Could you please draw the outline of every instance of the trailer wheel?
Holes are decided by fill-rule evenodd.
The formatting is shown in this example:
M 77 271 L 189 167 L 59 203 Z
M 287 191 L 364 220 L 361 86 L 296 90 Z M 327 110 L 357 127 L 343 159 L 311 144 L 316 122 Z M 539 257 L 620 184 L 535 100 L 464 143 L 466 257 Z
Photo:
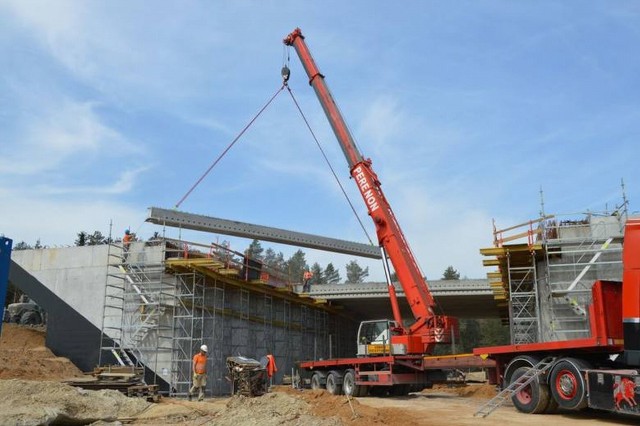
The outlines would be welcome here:
M 343 383 L 342 388 L 345 395 L 350 396 L 360 396 L 356 394 L 359 392 L 358 386 L 355 383 L 356 379 L 355 378 L 355 370 L 350 369 L 345 372 L 343 379 Z
M 326 382 L 326 389 L 330 394 L 334 395 L 338 395 L 342 394 L 342 385 L 338 383 L 340 382 L 337 372 L 333 371 L 327 375 Z
M 321 375 L 318 373 L 314 373 L 311 379 L 311 388 L 315 390 L 321 389 L 323 388 L 321 382 Z
M 545 385 L 539 383 L 536 379 L 523 389 L 513 395 L 512 400 L 515 407 L 521 412 L 531 414 L 536 414 L 543 413 L 550 403 L 549 388 Z M 510 384 L 519 380 L 530 368 L 522 366 L 515 370 L 511 376 Z
M 574 410 L 581 410 L 587 406 L 587 399 L 585 378 L 582 371 L 591 367 L 587 363 L 581 360 L 572 358 L 563 358 L 554 367 L 550 376 L 550 382 L 551 392 L 555 401 L 557 402 L 559 407 L 563 409 Z

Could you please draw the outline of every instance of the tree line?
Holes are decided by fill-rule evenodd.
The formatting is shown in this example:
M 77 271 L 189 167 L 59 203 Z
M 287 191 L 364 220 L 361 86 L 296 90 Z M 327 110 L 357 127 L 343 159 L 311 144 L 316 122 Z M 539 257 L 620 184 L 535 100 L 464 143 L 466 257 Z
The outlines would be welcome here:
M 330 262 L 324 268 L 316 261 L 310 267 L 306 260 L 306 254 L 300 248 L 286 260 L 282 252 L 277 252 L 271 248 L 264 249 L 259 241 L 254 239 L 245 251 L 245 256 L 261 262 L 267 266 L 286 273 L 291 277 L 302 278 L 305 271 L 309 271 L 314 274 L 310 281 L 311 285 L 339 284 L 342 280 L 339 270 Z M 500 319 L 459 319 L 459 338 L 455 345 L 440 345 L 436 347 L 436 355 L 469 352 L 476 347 L 509 344 L 509 330 L 507 326 L 503 325 Z M 112 243 L 111 239 L 105 236 L 99 231 L 89 232 L 81 231 L 76 234 L 74 246 L 88 246 Z M 355 259 L 346 264 L 346 278 L 345 283 L 352 284 L 362 283 L 369 274 L 368 266 L 363 269 Z M 39 239 L 32 245 L 22 241 L 14 245 L 13 250 L 39 249 L 46 248 Z M 460 280 L 460 273 L 452 266 L 448 266 L 442 274 L 442 280 Z M 156 232 L 150 239 L 157 239 L 160 235 Z M 391 277 L 393 281 L 397 281 L 397 277 L 394 272 Z M 7 298 L 8 301 L 14 300 L 16 296 Z
M 308 265 L 305 252 L 299 249 L 286 260 L 282 252 L 277 252 L 271 248 L 264 249 L 259 240 L 254 239 L 245 251 L 245 255 L 254 260 L 259 261 L 271 268 L 285 273 L 292 277 L 302 280 L 305 271 L 310 271 L 313 275 L 310 281 L 310 285 L 337 284 L 343 281 L 339 270 L 333 263 L 329 263 L 323 268 L 318 262 Z M 120 241 L 120 238 L 114 239 L 104 235 L 97 230 L 92 232 L 82 231 L 78 232 L 74 241 L 74 246 L 89 246 L 107 244 Z M 346 275 L 345 283 L 353 284 L 362 283 L 369 274 L 368 267 L 362 268 L 356 260 L 351 260 L 345 265 Z M 39 239 L 32 245 L 22 241 L 14 245 L 13 250 L 41 249 L 47 248 Z M 155 232 L 150 240 L 160 238 L 159 233 Z
M 306 260 L 306 255 L 304 251 L 299 249 L 286 260 L 282 252 L 277 252 L 271 248 L 264 249 L 259 240 L 254 239 L 245 251 L 245 255 L 252 259 L 260 262 L 269 267 L 286 273 L 291 277 L 302 278 L 306 270 L 313 274 L 310 280 L 310 285 L 337 284 L 341 283 L 342 279 L 339 271 L 331 261 L 323 268 L 318 262 L 314 262 L 310 267 Z M 345 283 L 352 284 L 363 283 L 365 278 L 369 275 L 369 271 L 368 267 L 363 268 L 358 264 L 357 260 L 351 260 L 345 265 L 346 273 L 346 278 Z

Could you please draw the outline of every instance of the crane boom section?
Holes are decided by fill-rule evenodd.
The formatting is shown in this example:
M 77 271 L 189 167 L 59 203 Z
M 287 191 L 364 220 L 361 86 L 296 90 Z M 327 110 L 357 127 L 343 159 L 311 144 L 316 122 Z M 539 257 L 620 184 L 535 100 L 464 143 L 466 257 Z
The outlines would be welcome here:
M 310 84 L 314 89 L 348 162 L 351 175 L 356 182 L 370 215 L 375 223 L 379 244 L 386 250 L 403 289 L 413 314 L 417 321 L 410 327 L 409 334 L 421 334 L 420 330 L 426 326 L 428 318 L 433 317 L 434 300 L 391 208 L 381 188 L 380 182 L 371 166 L 371 160 L 362 157 L 322 75 L 319 70 L 305 42 L 300 29 L 296 29 L 283 40 L 285 44 L 294 47 L 309 78 Z

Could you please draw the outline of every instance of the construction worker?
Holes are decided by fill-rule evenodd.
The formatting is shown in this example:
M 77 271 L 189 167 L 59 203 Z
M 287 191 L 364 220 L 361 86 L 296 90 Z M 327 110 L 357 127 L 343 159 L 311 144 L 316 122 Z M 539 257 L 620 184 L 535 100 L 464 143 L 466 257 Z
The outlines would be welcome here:
M 308 293 L 310 290 L 310 282 L 314 274 L 310 271 L 305 271 L 303 275 L 303 293 Z
M 269 385 L 268 383 L 269 389 L 273 384 L 273 377 L 274 375 L 278 370 L 276 365 L 275 358 L 272 354 L 267 354 L 266 356 L 268 361 L 266 367 L 267 374 L 269 381 Z
M 129 229 L 125 229 L 125 234 L 122 239 L 123 247 L 123 262 L 126 262 L 128 255 L 131 242 L 134 240 L 134 236 L 130 231 Z
M 206 370 L 207 356 L 208 350 L 207 346 L 203 344 L 200 348 L 200 351 L 194 355 L 192 364 L 193 380 L 193 384 L 188 393 L 188 399 L 190 402 L 197 387 L 199 390 L 198 401 L 202 401 L 204 398 L 204 392 L 206 385 L 207 372 Z

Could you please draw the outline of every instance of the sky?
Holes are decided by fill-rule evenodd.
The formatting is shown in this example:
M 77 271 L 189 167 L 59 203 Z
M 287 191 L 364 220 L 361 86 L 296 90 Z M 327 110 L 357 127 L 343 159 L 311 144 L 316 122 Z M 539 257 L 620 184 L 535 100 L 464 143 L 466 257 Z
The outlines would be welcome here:
M 373 160 L 373 168 L 427 279 L 438 279 L 450 264 L 468 279 L 486 276 L 478 249 L 492 245 L 492 220 L 500 229 L 537 218 L 541 212 L 579 216 L 585 211 L 610 211 L 622 203 L 623 185 L 631 213 L 640 211 L 640 183 L 636 177 L 640 146 L 640 3 L 633 1 L 505 1 L 349 1 L 298 2 L 284 1 L 57 1 L 1 0 L 0 15 L 0 233 L 14 240 L 54 246 L 72 245 L 78 232 L 99 230 L 119 238 L 128 227 L 144 239 L 156 232 L 203 243 L 229 241 L 233 250 L 244 251 L 250 240 L 157 227 L 145 222 L 148 206 L 172 208 L 281 86 L 280 68 L 287 62 L 291 70 L 290 86 L 374 242 L 375 232 L 342 153 L 296 55 L 283 47 L 282 38 L 299 26 L 364 156 Z M 181 211 L 367 243 L 366 237 L 289 96 L 281 93 L 180 206 Z M 341 270 L 353 257 L 305 249 L 307 262 L 332 263 Z M 380 262 L 358 258 L 359 265 L 369 267 L 371 281 L 384 279 Z M 261 244 L 289 255 L 298 248 L 266 243 Z

